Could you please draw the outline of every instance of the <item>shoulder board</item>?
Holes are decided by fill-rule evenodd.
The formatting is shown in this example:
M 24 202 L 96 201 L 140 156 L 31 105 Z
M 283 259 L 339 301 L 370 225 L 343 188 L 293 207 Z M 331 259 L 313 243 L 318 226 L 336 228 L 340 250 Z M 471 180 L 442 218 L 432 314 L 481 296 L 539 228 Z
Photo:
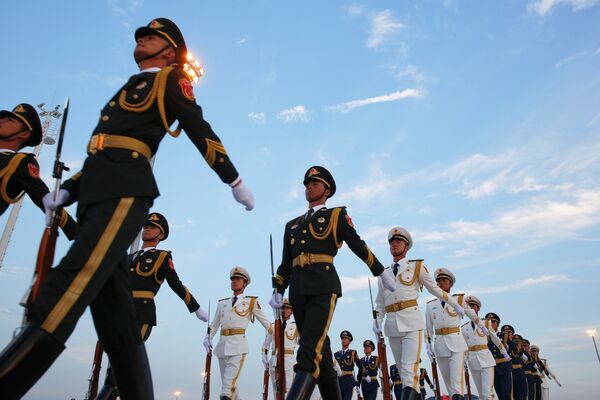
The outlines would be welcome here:
M 440 300 L 436 298 L 433 299 L 428 301 L 427 304 L 428 304 L 437 300 Z
M 421 262 L 425 260 L 423 259 L 411 259 L 407 261 L 410 262 L 417 262 L 421 261 Z
M 294 325 L 296 324 L 295 321 L 291 321 L 287 322 L 287 325 L 295 324 Z
M 231 299 L 231 297 L 227 297 L 227 298 L 220 299 L 218 300 L 219 302 Z
M 171 251 L 167 250 L 158 249 L 154 249 L 154 251 L 159 252 L 166 252 L 170 254 L 172 253 Z
M 328 210 L 332 211 L 336 209 L 341 209 L 343 210 L 347 208 L 346 206 L 338 206 L 330 208 L 325 207 L 320 210 L 326 211 L 324 210 Z
M 456 293 L 451 295 L 454 297 L 464 296 L 464 293 Z
M 252 296 L 246 295 L 243 297 L 250 298 L 256 298 L 259 296 Z
M 460 327 L 463 327 L 469 324 L 470 322 L 471 321 L 467 322 Z

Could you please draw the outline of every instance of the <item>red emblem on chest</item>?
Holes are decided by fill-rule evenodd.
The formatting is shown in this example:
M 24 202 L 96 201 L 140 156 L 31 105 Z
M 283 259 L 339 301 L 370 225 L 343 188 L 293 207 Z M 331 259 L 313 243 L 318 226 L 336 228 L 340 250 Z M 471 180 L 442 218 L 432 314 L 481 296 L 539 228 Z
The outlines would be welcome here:
M 178 82 L 179 85 L 181 89 L 181 91 L 184 96 L 191 101 L 195 100 L 195 96 L 194 96 L 192 83 L 187 79 L 181 78 Z
M 39 170 L 38 166 L 32 163 L 27 163 L 29 174 L 36 179 L 39 178 Z

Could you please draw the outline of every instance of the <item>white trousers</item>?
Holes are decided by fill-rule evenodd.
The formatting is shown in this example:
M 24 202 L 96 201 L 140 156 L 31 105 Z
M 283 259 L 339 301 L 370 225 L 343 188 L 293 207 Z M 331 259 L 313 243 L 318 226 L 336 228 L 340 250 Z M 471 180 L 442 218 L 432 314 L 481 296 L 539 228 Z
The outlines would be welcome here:
M 541 400 L 548 400 L 550 399 L 549 390 L 550 392 L 549 387 L 543 387 L 542 385 L 541 392 Z
M 290 389 L 292 382 L 294 378 L 294 374 L 293 367 L 295 363 L 295 355 L 286 355 L 284 359 L 285 360 L 284 365 L 285 377 L 286 393 Z M 272 388 L 273 398 L 276 398 L 276 379 L 277 375 L 276 368 L 277 360 L 274 355 L 270 360 L 270 375 Z
M 405 332 L 398 336 L 391 336 L 387 338 L 394 357 L 395 362 L 401 377 L 404 387 L 411 387 L 419 393 L 419 376 L 420 370 L 419 363 L 422 344 L 422 330 Z
M 456 394 L 464 397 L 464 353 L 458 353 L 452 352 L 450 357 L 437 357 L 437 363 L 449 395 L 451 397 Z
M 476 370 L 470 362 L 469 364 L 469 371 L 472 378 L 475 383 L 480 400 L 492 400 L 496 399 L 495 395 L 494 386 L 494 366 L 484 368 L 480 370 Z
M 221 377 L 222 385 L 220 395 L 229 397 L 233 400 L 241 400 L 238 394 L 236 385 L 242 369 L 245 360 L 246 354 L 239 354 L 241 355 L 227 356 L 222 358 L 218 358 Z

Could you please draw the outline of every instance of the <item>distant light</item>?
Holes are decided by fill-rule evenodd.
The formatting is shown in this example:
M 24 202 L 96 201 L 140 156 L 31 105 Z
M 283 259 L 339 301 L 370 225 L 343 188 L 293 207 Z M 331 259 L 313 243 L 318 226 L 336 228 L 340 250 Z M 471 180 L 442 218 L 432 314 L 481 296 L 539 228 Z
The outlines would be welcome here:
M 205 371 L 204 371 L 200 374 L 204 377 L 207 375 Z
M 597 332 L 596 329 L 588 329 L 590 330 L 586 330 L 585 332 L 588 336 L 593 337 L 597 336 Z
M 181 392 L 180 391 L 176 391 L 173 393 L 176 397 L 177 396 L 181 395 Z

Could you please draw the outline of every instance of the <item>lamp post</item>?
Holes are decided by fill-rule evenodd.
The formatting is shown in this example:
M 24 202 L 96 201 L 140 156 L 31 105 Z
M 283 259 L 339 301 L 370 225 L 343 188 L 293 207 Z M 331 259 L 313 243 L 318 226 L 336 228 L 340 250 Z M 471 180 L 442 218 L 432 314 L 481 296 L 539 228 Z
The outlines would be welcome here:
M 585 333 L 592 338 L 596 353 L 599 362 L 600 364 L 600 355 L 598 351 L 598 348 L 595 339 L 596 334 L 597 336 L 597 331 L 594 329 L 588 329 L 590 330 L 586 330 Z
M 175 397 L 175 400 L 179 400 L 179 395 L 180 397 L 181 393 L 180 391 L 176 391 L 173 393 Z

